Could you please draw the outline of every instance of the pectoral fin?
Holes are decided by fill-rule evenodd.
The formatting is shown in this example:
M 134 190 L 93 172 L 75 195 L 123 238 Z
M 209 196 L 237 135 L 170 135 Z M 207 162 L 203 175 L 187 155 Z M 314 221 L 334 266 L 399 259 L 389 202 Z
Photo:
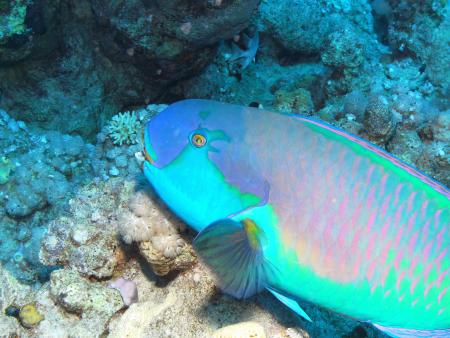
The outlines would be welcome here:
M 289 308 L 297 314 L 305 319 L 310 322 L 312 322 L 311 318 L 305 312 L 296 301 L 280 293 L 269 287 L 267 289 L 279 300 Z
M 273 272 L 273 268 L 269 262 L 265 259 L 263 252 L 263 247 L 265 239 L 264 231 L 251 219 L 244 219 L 240 221 L 236 221 L 231 219 L 225 219 L 216 222 L 207 227 L 198 234 L 194 241 L 194 246 L 202 259 L 207 265 L 211 267 L 218 279 L 218 284 L 224 292 L 238 298 L 247 298 L 259 292 L 268 286 L 268 275 Z

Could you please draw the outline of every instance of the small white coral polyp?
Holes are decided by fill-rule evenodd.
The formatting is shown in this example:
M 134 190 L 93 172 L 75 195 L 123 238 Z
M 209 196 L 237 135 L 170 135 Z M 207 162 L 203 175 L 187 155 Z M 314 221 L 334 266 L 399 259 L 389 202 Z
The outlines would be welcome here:
M 138 140 L 138 136 L 141 126 L 140 122 L 135 112 L 128 111 L 126 112 L 120 113 L 114 116 L 107 127 L 108 134 L 116 145 L 131 144 L 135 144 Z

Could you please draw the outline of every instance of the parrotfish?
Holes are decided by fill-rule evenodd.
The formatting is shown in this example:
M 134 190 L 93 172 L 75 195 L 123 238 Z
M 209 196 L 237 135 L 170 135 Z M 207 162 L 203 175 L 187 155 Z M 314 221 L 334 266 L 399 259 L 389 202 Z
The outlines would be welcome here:
M 144 173 L 158 194 L 172 210 L 198 233 L 193 244 L 200 257 L 216 275 L 218 284 L 224 292 L 238 298 L 249 297 L 266 289 L 288 307 L 307 320 L 311 320 L 299 304 L 299 300 L 304 300 L 358 320 L 371 323 L 392 337 L 450 337 L 450 194 L 449 189 L 372 144 L 325 123 L 301 116 L 275 113 L 259 109 L 204 100 L 182 100 L 171 105 L 147 123 L 144 134 L 145 152 Z

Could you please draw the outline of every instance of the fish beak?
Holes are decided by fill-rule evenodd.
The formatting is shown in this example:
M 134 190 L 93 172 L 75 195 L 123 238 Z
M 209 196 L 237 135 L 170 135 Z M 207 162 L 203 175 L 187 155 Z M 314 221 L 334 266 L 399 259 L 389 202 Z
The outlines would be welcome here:
M 151 157 L 147 151 L 145 147 L 144 146 L 144 150 L 143 151 L 145 160 L 149 162 L 149 163 L 153 165 L 154 164 L 154 160 Z
M 147 150 L 145 139 L 146 139 L 145 134 L 145 127 L 142 131 L 141 135 L 143 147 L 143 152 L 142 150 L 145 160 L 147 161 L 152 165 L 154 165 L 154 161 Z

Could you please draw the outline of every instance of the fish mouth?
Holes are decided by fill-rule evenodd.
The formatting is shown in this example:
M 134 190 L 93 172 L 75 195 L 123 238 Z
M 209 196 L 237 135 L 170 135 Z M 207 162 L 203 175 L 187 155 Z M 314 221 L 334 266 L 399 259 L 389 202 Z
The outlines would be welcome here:
M 144 156 L 145 161 L 150 162 L 148 163 L 154 166 L 155 166 L 155 164 L 154 155 L 153 157 L 149 154 L 152 153 L 152 149 L 148 135 L 147 126 L 142 130 L 142 135 L 141 133 L 142 138 L 143 148 L 142 152 Z
M 146 147 L 144 146 L 143 152 L 145 160 L 149 162 L 150 164 L 154 165 L 154 161 L 147 151 Z

